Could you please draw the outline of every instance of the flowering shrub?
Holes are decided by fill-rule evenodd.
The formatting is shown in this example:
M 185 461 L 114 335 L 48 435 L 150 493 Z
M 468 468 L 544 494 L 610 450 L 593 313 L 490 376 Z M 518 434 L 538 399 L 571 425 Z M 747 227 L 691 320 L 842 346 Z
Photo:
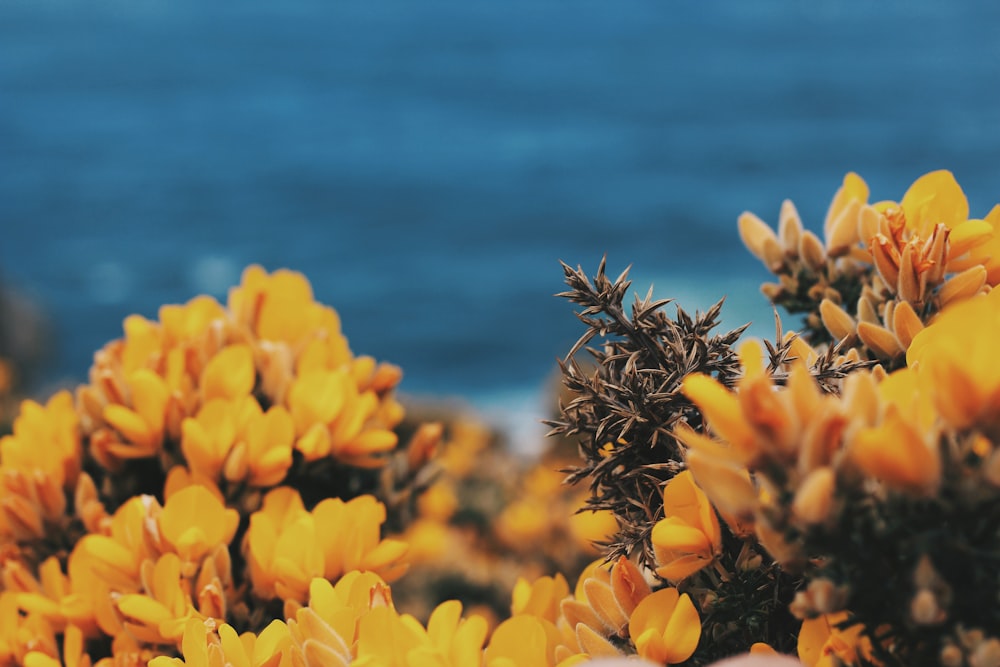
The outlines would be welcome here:
M 575 396 L 553 423 L 557 432 L 578 437 L 585 462 L 572 475 L 591 484 L 590 506 L 612 508 L 620 522 L 613 552 L 634 557 L 658 583 L 690 596 L 701 619 L 702 639 L 690 660 L 700 663 L 750 650 L 793 653 L 806 664 L 1000 666 L 1000 583 L 995 570 L 1000 554 L 1000 369 L 995 352 L 1000 316 L 996 262 L 1000 205 L 982 219 L 970 219 L 966 198 L 950 173 L 941 170 L 918 178 L 899 201 L 868 202 L 868 186 L 850 173 L 834 197 L 824 225 L 825 241 L 805 230 L 792 203 L 783 203 L 777 232 L 751 213 L 741 215 L 738 228 L 745 244 L 779 279 L 761 289 L 772 302 L 805 317 L 802 335 L 784 334 L 779 320 L 775 341 L 735 343 L 739 332 L 711 335 L 719 306 L 697 317 L 662 315 L 663 302 L 637 298 L 628 317 L 621 303 L 629 285 L 625 275 L 611 282 L 601 266 L 593 281 L 566 266 L 569 299 L 586 307 L 580 315 L 589 330 L 563 363 L 564 381 Z M 593 340 L 597 370 L 588 372 L 574 355 Z
M 317 302 L 301 274 L 250 267 L 224 304 L 205 296 L 161 309 L 156 320 L 127 317 L 123 336 L 97 352 L 86 384 L 41 402 L 25 401 L 0 444 L 0 666 L 128 665 L 220 667 L 402 666 L 565 667 L 616 656 L 659 665 L 702 665 L 737 654 L 792 654 L 806 665 L 925 665 L 1000 667 L 1000 371 L 994 345 L 1000 328 L 1000 205 L 982 219 L 970 219 L 964 194 L 948 171 L 920 177 L 898 201 L 869 202 L 868 186 L 851 173 L 833 198 L 820 241 L 786 201 L 776 231 L 749 212 L 739 218 L 739 234 L 777 279 L 761 289 L 774 304 L 804 316 L 802 333 L 785 333 L 779 318 L 774 341 L 740 341 L 744 327 L 715 335 L 722 302 L 702 314 L 669 316 L 651 293 L 624 308 L 629 280 L 565 267 L 568 299 L 579 305 L 586 331 L 561 364 L 565 390 L 551 425 L 561 441 L 536 462 L 514 461 L 489 430 L 451 409 L 432 424 L 407 419 L 396 393 L 400 369 L 351 352 L 335 311 Z

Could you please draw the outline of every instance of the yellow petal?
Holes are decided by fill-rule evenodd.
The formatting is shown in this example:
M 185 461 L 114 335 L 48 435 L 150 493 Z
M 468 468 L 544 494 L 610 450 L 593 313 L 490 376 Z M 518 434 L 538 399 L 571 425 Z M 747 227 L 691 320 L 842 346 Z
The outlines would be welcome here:
M 663 640 L 668 649 L 666 660 L 667 664 L 676 664 L 686 661 L 694 652 L 700 640 L 701 632 L 701 621 L 689 595 L 685 594 L 680 596 L 663 633 Z
M 745 519 L 751 517 L 757 504 L 757 494 L 746 470 L 738 466 L 698 450 L 689 450 L 684 459 L 701 488 L 722 513 Z
M 610 584 L 617 603 L 626 615 L 630 615 L 639 602 L 651 593 L 651 588 L 640 570 L 628 559 L 628 558 L 621 556 L 611 569 Z
M 856 324 L 853 318 L 839 306 L 835 304 L 828 298 L 824 298 L 820 304 L 820 314 L 823 324 L 837 342 L 853 334 L 856 328 Z
M 939 452 L 933 446 L 929 446 L 909 422 L 903 418 L 896 405 L 889 405 L 883 424 L 877 427 L 862 429 L 855 436 L 850 445 L 850 458 L 866 474 L 882 480 L 891 486 L 920 493 L 934 488 L 940 480 L 941 464 Z
M 987 242 L 995 235 L 994 227 L 987 220 L 968 220 L 952 228 L 948 237 L 949 251 L 949 257 L 960 257 L 970 250 Z
M 813 470 L 806 476 L 796 492 L 792 505 L 792 511 L 796 518 L 808 525 L 823 523 L 829 518 L 833 503 L 836 481 L 836 477 L 832 468 L 824 466 Z
M 987 270 L 984 266 L 978 265 L 971 267 L 947 280 L 941 287 L 938 293 L 938 300 L 942 307 L 968 298 L 978 293 L 986 283 L 988 275 Z
M 682 393 L 695 403 L 706 417 L 713 431 L 738 451 L 746 455 L 747 460 L 756 453 L 755 434 L 750 426 L 743 417 L 737 396 L 708 375 L 691 374 L 686 376 L 682 384 Z
M 200 384 L 205 402 L 214 398 L 236 399 L 248 395 L 252 390 L 255 382 L 256 370 L 254 366 L 253 353 L 248 345 L 238 344 L 223 349 L 210 360 L 202 373 Z
M 914 182 L 903 196 L 900 205 L 906 216 L 907 226 L 923 236 L 938 223 L 943 223 L 951 228 L 967 220 L 969 213 L 967 198 L 951 172 L 946 170 L 939 170 L 923 175 Z
M 752 254 L 762 261 L 770 268 L 777 257 L 779 266 L 782 252 L 779 240 L 774 231 L 757 216 L 749 212 L 744 212 L 738 219 L 738 227 L 740 236 L 745 245 Z

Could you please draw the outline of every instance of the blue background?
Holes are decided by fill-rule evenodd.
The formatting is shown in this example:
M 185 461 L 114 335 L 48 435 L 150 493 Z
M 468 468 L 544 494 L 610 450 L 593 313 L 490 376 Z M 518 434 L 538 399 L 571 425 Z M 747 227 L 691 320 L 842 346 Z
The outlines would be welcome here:
M 983 216 L 1000 197 L 1000 2 L 830 2 L 618 0 L 386 0 L 382 2 L 138 0 L 106 1 L 2 0 L 0 15 L 0 275 L 44 304 L 56 322 L 58 346 L 48 370 L 50 377 L 84 378 L 93 351 L 119 334 L 122 317 L 207 292 L 222 297 L 247 263 L 298 269 L 310 278 L 319 299 L 339 309 L 354 351 L 401 364 L 407 393 L 460 396 L 487 410 L 534 416 L 555 363 L 581 331 L 570 305 L 551 296 L 563 288 L 558 259 L 593 271 L 604 253 L 614 274 L 631 262 L 636 287 L 699 309 L 728 294 L 726 325 L 752 319 L 759 334 L 771 331 L 771 311 L 756 289 L 768 275 L 740 245 L 734 221 L 747 208 L 774 222 L 782 199 L 793 198 L 809 227 L 820 230 L 827 204 L 846 171 L 856 170 L 871 184 L 874 199 L 898 198 L 917 175 L 936 168 L 951 168 L 969 196 L 974 216 Z

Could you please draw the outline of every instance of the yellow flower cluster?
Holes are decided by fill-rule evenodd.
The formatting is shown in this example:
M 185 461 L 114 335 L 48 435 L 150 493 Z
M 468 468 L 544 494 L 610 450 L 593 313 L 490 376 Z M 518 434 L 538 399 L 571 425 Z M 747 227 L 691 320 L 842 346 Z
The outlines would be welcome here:
M 241 285 L 231 290 L 226 308 L 209 297 L 198 297 L 186 304 L 161 307 L 158 322 L 131 315 L 124 323 L 125 336 L 96 353 L 89 384 L 78 390 L 82 426 L 95 459 L 109 470 L 118 471 L 126 460 L 158 457 L 171 464 L 184 461 L 193 475 L 215 482 L 265 487 L 280 483 L 292 464 L 295 451 L 308 463 L 329 457 L 355 466 L 378 466 L 397 443 L 392 428 L 402 419 L 402 409 L 391 393 L 402 376 L 397 368 L 351 354 L 335 311 L 314 301 L 310 285 L 302 275 L 285 269 L 269 274 L 256 265 L 245 270 Z
M 1000 207 L 985 220 L 969 220 L 964 196 L 948 172 L 936 172 L 918 179 L 899 203 L 866 204 L 867 190 L 857 176 L 849 175 L 834 201 L 825 254 L 808 265 L 845 290 L 840 262 L 869 262 L 877 273 L 851 273 L 862 284 L 857 323 L 826 294 L 817 311 L 835 338 L 857 337 L 877 358 L 894 360 L 897 370 L 856 370 L 840 380 L 831 394 L 811 372 L 820 354 L 801 339 L 786 339 L 788 353 L 766 362 L 762 347 L 751 340 L 740 347 L 741 377 L 732 388 L 705 374 L 689 374 L 681 387 L 705 421 L 705 427 L 680 425 L 673 431 L 685 448 L 686 471 L 669 481 L 664 492 L 664 515 L 650 534 L 661 577 L 678 582 L 711 564 L 720 568 L 720 543 L 713 505 L 744 549 L 757 543 L 785 570 L 803 578 L 790 610 L 805 621 L 798 636 L 799 656 L 808 665 L 940 661 L 951 666 L 1000 663 L 990 657 L 1000 634 L 993 612 L 980 613 L 984 604 L 995 606 L 994 556 L 999 548 L 995 509 L 1000 501 L 1000 374 L 995 343 L 1000 332 L 1000 291 L 995 290 L 994 232 Z M 809 256 L 815 243 L 798 236 L 800 255 L 792 256 L 789 243 L 798 233 L 793 216 L 785 211 L 780 239 L 746 216 L 740 221 L 744 240 L 774 267 Z M 969 599 L 981 600 L 970 616 Z M 698 484 L 680 481 L 690 473 Z
M 475 614 L 462 618 L 462 604 L 453 599 L 436 606 L 425 626 L 412 616 L 396 611 L 388 585 L 374 573 L 349 572 L 334 585 L 320 577 L 310 581 L 307 605 L 286 607 L 288 619 L 272 621 L 260 634 L 239 633 L 230 625 L 192 618 L 183 623 L 182 658 L 156 657 L 149 663 L 151 667 L 201 667 L 281 665 L 339 667 L 370 665 L 384 667 L 568 667 L 584 663 L 591 657 L 625 655 L 617 646 L 634 645 L 639 656 L 668 665 L 683 662 L 694 652 L 700 638 L 701 624 L 689 597 L 669 588 L 653 592 L 634 565 L 623 559 L 610 568 L 595 562 L 572 596 L 562 576 L 540 578 L 533 583 L 521 580 L 513 591 L 512 616 L 497 627 L 488 638 L 487 620 Z
M 513 591 L 512 617 L 497 628 L 493 639 L 510 637 L 510 645 L 515 646 L 517 636 L 538 638 L 534 643 L 521 645 L 517 665 L 546 665 L 563 667 L 578 664 L 586 657 L 601 658 L 635 655 L 658 664 L 677 664 L 689 660 L 701 639 L 701 621 L 690 596 L 670 586 L 653 591 L 648 578 L 635 564 L 623 557 L 612 564 L 597 560 L 583 571 L 573 594 L 562 576 L 542 577 L 531 583 L 524 579 L 519 580 Z
M 900 201 L 868 202 L 869 187 L 857 174 L 848 174 L 833 200 L 825 220 L 826 245 L 804 228 L 794 206 L 787 200 L 782 207 L 777 233 L 752 213 L 744 213 L 738 222 L 743 242 L 781 281 L 764 285 L 763 291 L 771 300 L 794 311 L 808 311 L 807 325 L 815 332 L 821 328 L 836 341 L 850 340 L 881 361 L 897 362 L 928 318 L 945 306 L 987 289 L 1000 281 L 1000 235 L 1000 206 L 994 207 L 984 219 L 970 219 L 967 198 L 950 172 L 937 170 L 921 177 L 912 184 Z
M 364 476 L 396 456 L 408 476 L 416 475 L 434 450 L 438 430 L 419 429 L 409 449 L 398 453 L 395 427 L 404 415 L 393 391 L 401 376 L 397 368 L 351 354 L 334 310 L 315 302 L 308 282 L 298 273 L 249 267 L 225 307 L 207 296 L 160 310 L 158 322 L 132 315 L 124 321 L 125 336 L 96 353 L 88 385 L 55 394 L 45 405 L 25 400 L 8 436 L 0 438 L 0 665 L 137 665 L 193 645 L 196 629 L 238 627 L 259 636 L 257 654 L 273 640 L 275 609 L 301 607 L 315 582 L 334 582 L 352 573 L 392 580 L 406 570 L 407 543 L 381 537 L 388 509 L 375 495 L 383 476 Z M 324 482 L 319 492 L 309 483 L 318 477 Z M 337 471 L 352 482 L 337 486 Z

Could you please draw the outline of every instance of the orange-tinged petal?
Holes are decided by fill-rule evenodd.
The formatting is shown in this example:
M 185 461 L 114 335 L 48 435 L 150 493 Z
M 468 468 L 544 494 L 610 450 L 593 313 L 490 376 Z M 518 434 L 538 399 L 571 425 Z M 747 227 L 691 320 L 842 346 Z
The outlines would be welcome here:
M 857 324 L 854 319 L 842 308 L 834 303 L 828 298 L 824 298 L 820 304 L 820 316 L 825 327 L 836 340 L 841 340 L 853 334 L 855 331 Z
M 975 265 L 948 279 L 941 287 L 938 293 L 938 300 L 942 307 L 946 307 L 950 304 L 969 298 L 980 292 L 987 281 L 988 275 L 987 269 L 980 265 Z
M 582 650 L 593 658 L 610 657 L 614 657 L 622 655 L 615 646 L 604 637 L 585 624 L 578 624 L 575 629 L 576 638 Z
M 844 209 L 852 202 L 856 201 L 862 204 L 868 203 L 869 189 L 865 181 L 857 173 L 849 172 L 845 176 L 841 186 L 834 195 L 825 217 L 824 230 L 825 235 L 829 239 L 832 231 L 832 227 Z
M 782 253 L 781 245 L 777 236 L 771 228 L 757 216 L 749 212 L 745 212 L 738 217 L 738 228 L 741 239 L 751 253 L 766 264 L 770 268 L 776 264 L 780 266 Z
M 698 450 L 704 453 L 706 457 L 715 458 L 722 460 L 731 460 L 742 465 L 746 464 L 750 459 L 744 457 L 744 453 L 725 443 L 717 441 L 692 429 L 684 423 L 678 423 L 673 432 L 674 436 L 690 451 Z
M 695 403 L 706 417 L 713 431 L 740 452 L 752 456 L 756 451 L 754 431 L 743 417 L 737 396 L 711 377 L 697 373 L 686 376 L 682 384 L 682 393 Z
M 629 618 L 618 604 L 611 588 L 608 584 L 594 579 L 588 579 L 584 584 L 584 592 L 591 607 L 597 614 L 608 631 L 613 634 L 621 634 L 628 624 Z
M 255 663 L 252 662 L 245 646 L 234 629 L 228 624 L 224 623 L 218 628 L 218 633 L 223 653 L 225 654 L 226 662 L 233 667 L 255 667 Z
M 828 220 L 826 244 L 828 254 L 832 257 L 838 257 L 847 253 L 850 247 L 858 242 L 858 224 L 861 208 L 864 203 L 856 199 L 851 199 L 846 203 L 833 220 Z
M 654 592 L 641 601 L 632 614 L 629 627 L 629 632 L 640 656 L 659 662 L 680 663 L 691 656 L 700 638 L 701 628 L 700 620 L 689 597 L 685 593 L 682 597 L 676 589 L 668 587 Z
M 649 584 L 638 567 L 625 557 L 621 556 L 611 569 L 610 584 L 618 604 L 627 615 L 631 614 L 639 602 L 652 592 Z

